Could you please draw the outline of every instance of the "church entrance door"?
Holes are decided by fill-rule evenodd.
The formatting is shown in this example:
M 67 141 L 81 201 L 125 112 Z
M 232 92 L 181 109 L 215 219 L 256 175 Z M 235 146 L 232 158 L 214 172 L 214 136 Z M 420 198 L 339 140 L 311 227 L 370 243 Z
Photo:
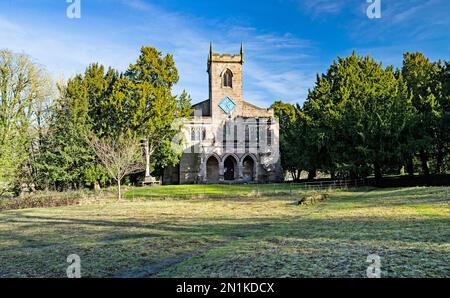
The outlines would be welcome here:
M 230 156 L 228 157 L 227 157 L 224 163 L 224 179 L 227 181 L 231 181 L 235 180 L 235 171 L 237 163 L 235 159 L 231 156 Z
M 206 164 L 207 170 L 207 182 L 209 183 L 213 183 L 218 182 L 219 178 L 219 163 L 215 156 L 211 156 L 207 161 L 207 166 Z
M 245 181 L 248 182 L 253 181 L 254 179 L 254 168 L 255 164 L 253 159 L 249 156 L 248 156 L 244 159 L 243 164 L 243 176 Z

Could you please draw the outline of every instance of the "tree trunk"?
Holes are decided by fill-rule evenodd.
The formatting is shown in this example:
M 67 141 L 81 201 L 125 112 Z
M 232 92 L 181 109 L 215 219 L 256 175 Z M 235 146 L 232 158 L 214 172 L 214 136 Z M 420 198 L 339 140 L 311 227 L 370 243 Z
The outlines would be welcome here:
M 430 174 L 428 164 L 428 157 L 425 151 L 423 150 L 421 151 L 420 152 L 420 156 L 423 172 L 425 176 L 429 176 Z
M 437 153 L 436 164 L 436 168 L 435 170 L 436 174 L 441 174 L 442 172 L 442 167 L 444 158 L 444 154 L 442 148 L 439 148 Z
M 406 164 L 406 168 L 409 176 L 412 177 L 414 176 L 414 167 L 413 160 L 412 156 L 408 156 Z
M 314 180 L 314 179 L 317 175 L 317 169 L 315 168 L 311 168 L 308 172 L 308 180 Z
M 295 171 L 290 171 L 291 175 L 293 179 L 293 181 L 296 181 L 297 179 L 296 171 L 294 170 Z
M 145 140 L 145 152 L 146 162 L 145 177 L 150 177 L 150 155 L 149 140 L 147 137 Z
M 120 202 L 121 198 L 121 181 L 119 178 L 117 182 L 118 184 L 118 199 Z
M 382 175 L 381 168 L 378 162 L 376 162 L 374 163 L 374 167 L 375 181 L 377 186 L 380 186 L 382 181 Z
M 336 180 L 336 175 L 335 171 L 330 171 L 330 175 L 332 180 Z

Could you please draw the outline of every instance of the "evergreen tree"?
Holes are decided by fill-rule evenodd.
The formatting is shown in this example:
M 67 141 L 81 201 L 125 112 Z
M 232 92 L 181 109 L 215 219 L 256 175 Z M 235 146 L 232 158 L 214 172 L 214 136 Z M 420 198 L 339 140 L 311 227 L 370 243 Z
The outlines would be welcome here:
M 88 67 L 83 75 L 78 75 L 68 80 L 67 84 L 59 86 L 60 97 L 52 107 L 52 116 L 47 134 L 43 140 L 41 153 L 37 162 L 37 166 L 42 185 L 46 188 L 50 187 L 62 190 L 69 188 L 77 188 L 87 186 L 98 187 L 100 183 L 106 183 L 108 180 L 106 171 L 87 143 L 86 136 L 92 131 L 100 135 L 106 134 L 111 131 L 110 125 L 111 121 L 111 111 L 103 108 L 110 98 L 118 73 L 110 68 L 105 74 L 104 67 L 97 64 L 93 64 Z
M 313 90 L 309 93 L 304 112 L 311 118 L 313 139 L 316 143 L 317 163 L 330 171 L 353 178 L 364 177 L 373 172 L 379 183 L 382 176 L 383 167 L 397 163 L 401 158 L 401 148 L 400 140 L 407 124 L 407 113 L 411 106 L 408 99 L 406 86 L 401 77 L 397 78 L 392 67 L 385 68 L 369 57 L 360 57 L 354 53 L 346 58 L 340 58 L 332 64 L 327 73 L 320 76 Z
M 276 101 L 271 107 L 274 111 L 279 124 L 279 128 L 280 132 L 279 136 L 280 148 L 281 161 L 282 167 L 285 171 L 289 172 L 294 180 L 298 180 L 300 175 L 301 169 L 299 169 L 296 161 L 297 153 L 293 139 L 295 139 L 295 134 L 294 130 L 295 124 L 296 118 L 295 120 L 296 115 L 295 106 L 290 104 L 284 103 L 281 101 Z
M 435 118 L 434 149 L 436 162 L 435 163 L 435 173 L 446 173 L 450 167 L 445 162 L 450 153 L 450 62 L 442 62 L 440 61 L 436 64 L 439 69 L 438 76 L 436 80 L 438 85 L 437 98 L 437 104 L 434 112 Z
M 438 70 L 437 66 L 433 63 L 421 53 L 405 53 L 403 63 L 402 74 L 408 87 L 409 94 L 412 98 L 413 105 L 416 111 L 414 117 L 412 130 L 414 134 L 410 144 L 413 152 L 418 152 L 422 167 L 423 174 L 427 176 L 430 174 L 429 164 L 429 160 L 432 149 L 430 144 L 434 143 L 434 138 L 436 117 L 435 113 L 437 108 L 437 78 Z
M 134 131 L 143 137 L 145 152 L 146 167 L 145 176 L 149 178 L 151 171 L 151 165 L 156 163 L 151 159 L 155 155 L 164 156 L 166 162 L 168 160 L 176 161 L 178 157 L 171 154 L 171 149 L 168 143 L 178 132 L 179 128 L 173 126 L 174 120 L 189 116 L 191 113 L 189 96 L 185 92 L 178 98 L 172 94 L 172 87 L 179 81 L 178 73 L 172 55 L 162 56 L 162 53 L 151 47 L 143 47 L 140 55 L 136 63 L 131 65 L 125 74 L 129 81 L 129 85 L 131 89 L 130 106 L 132 113 L 130 116 L 130 123 Z

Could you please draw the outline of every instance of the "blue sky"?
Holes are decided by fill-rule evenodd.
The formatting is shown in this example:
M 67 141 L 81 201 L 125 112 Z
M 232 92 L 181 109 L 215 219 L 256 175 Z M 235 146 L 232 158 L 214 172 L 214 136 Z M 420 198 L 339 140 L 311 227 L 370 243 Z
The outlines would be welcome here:
M 382 19 L 369 19 L 366 14 L 368 5 L 367 0 L 268 0 L 261 1 L 235 0 L 81 0 L 81 19 L 70 19 L 66 17 L 67 0 L 0 0 L 0 47 L 27 53 L 47 69 L 56 80 L 66 79 L 76 73 L 82 72 L 89 63 L 97 62 L 123 70 L 137 59 L 141 45 L 152 45 L 163 52 L 173 54 L 180 73 L 180 81 L 175 90 L 176 94 L 185 88 L 196 102 L 206 99 L 208 95 L 206 64 L 210 41 L 216 52 L 239 53 L 240 42 L 244 43 L 246 59 L 244 66 L 244 96 L 246 100 L 261 106 L 268 106 L 277 99 L 293 103 L 304 101 L 308 91 L 313 86 L 317 72 L 322 74 L 336 57 L 348 55 L 354 50 L 363 55 L 369 54 L 386 64 L 401 67 L 403 51 L 421 51 L 432 59 L 450 59 L 450 0 L 381 0 Z

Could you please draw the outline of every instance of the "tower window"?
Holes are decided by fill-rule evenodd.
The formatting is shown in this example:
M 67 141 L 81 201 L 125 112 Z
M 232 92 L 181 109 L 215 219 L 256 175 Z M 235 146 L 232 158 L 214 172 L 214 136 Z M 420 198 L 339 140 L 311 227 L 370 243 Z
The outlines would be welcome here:
M 231 71 L 231 70 L 228 69 L 224 72 L 223 77 L 223 87 L 228 87 L 232 88 L 232 79 L 233 75 Z

